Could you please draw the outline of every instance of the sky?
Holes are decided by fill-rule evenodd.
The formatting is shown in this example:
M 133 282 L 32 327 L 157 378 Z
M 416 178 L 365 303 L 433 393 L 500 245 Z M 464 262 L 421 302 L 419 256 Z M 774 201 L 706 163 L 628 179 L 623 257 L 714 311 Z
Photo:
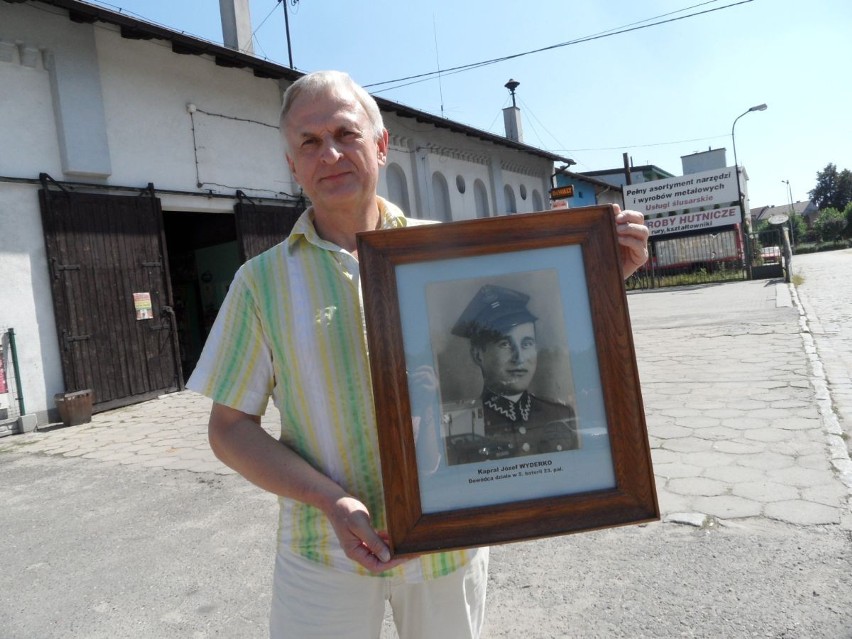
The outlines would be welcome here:
M 512 103 L 505 83 L 511 79 L 521 82 L 515 94 L 522 113 L 525 143 L 575 160 L 574 172 L 622 167 L 625 152 L 635 166 L 653 164 L 675 175 L 682 174 L 681 156 L 711 149 L 726 148 L 728 166 L 735 165 L 731 132 L 735 122 L 736 159 L 747 169 L 750 206 L 782 205 L 807 199 L 818 174 L 828 163 L 852 170 L 852 84 L 849 80 L 849 33 L 852 28 L 852 3 L 847 0 L 575 0 L 537 0 L 526 3 L 497 0 L 370 0 L 282 0 L 250 0 L 256 56 L 289 65 L 283 1 L 287 3 L 293 66 L 302 72 L 339 68 L 380 97 L 503 136 L 502 109 Z M 99 0 L 93 3 L 221 44 L 222 34 L 218 0 Z M 460 72 L 449 69 L 545 48 L 549 49 Z M 436 73 L 423 81 L 376 84 L 424 73 Z M 765 103 L 768 109 L 738 117 L 753 106 Z

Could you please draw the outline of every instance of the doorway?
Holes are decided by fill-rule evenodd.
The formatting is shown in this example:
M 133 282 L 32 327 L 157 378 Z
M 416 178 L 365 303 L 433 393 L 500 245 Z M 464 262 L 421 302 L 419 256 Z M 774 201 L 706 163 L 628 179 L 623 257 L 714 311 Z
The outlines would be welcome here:
M 232 280 L 240 264 L 235 221 L 233 214 L 165 211 L 163 215 L 168 254 L 181 365 L 184 379 L 189 378 L 197 363 L 204 344 Z

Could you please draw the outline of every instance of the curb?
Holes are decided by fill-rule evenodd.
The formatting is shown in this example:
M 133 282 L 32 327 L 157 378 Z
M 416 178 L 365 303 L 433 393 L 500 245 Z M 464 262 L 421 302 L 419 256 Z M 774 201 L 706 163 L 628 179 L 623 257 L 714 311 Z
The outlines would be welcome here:
M 833 408 L 830 392 L 825 374 L 809 324 L 813 320 L 809 318 L 796 289 L 792 282 L 787 284 L 794 305 L 799 313 L 800 334 L 805 352 L 811 369 L 811 381 L 821 420 L 825 429 L 831 464 L 848 491 L 847 505 L 852 516 L 852 460 L 842 434 L 838 417 Z

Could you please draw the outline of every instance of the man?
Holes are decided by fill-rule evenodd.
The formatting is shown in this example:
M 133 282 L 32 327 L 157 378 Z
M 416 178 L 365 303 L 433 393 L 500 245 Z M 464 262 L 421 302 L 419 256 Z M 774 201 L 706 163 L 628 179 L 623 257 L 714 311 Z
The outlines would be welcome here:
M 356 233 L 410 224 L 399 210 L 376 195 L 379 168 L 387 162 L 388 136 L 375 101 L 346 75 L 338 72 L 319 72 L 302 77 L 285 92 L 280 122 L 290 171 L 312 203 L 284 242 L 246 263 L 237 273 L 188 386 L 213 398 L 208 434 L 215 455 L 246 478 L 281 498 L 270 632 L 272 637 L 379 637 L 386 600 L 390 602 L 401 638 L 478 637 L 484 612 L 487 549 L 432 554 L 406 561 L 390 557 L 386 535 L 376 427 L 361 309 Z M 623 232 L 624 268 L 631 272 L 645 261 L 647 233 L 639 214 L 625 213 L 618 220 Z M 271 394 L 281 414 L 281 438 L 277 442 L 260 427 L 260 418 Z
M 470 340 L 470 356 L 483 375 L 483 391 L 475 409 L 484 415 L 484 435 L 497 445 L 493 453 L 497 457 L 545 453 L 576 449 L 579 445 L 574 408 L 570 406 L 538 397 L 528 391 L 537 369 L 538 351 L 535 322 L 539 319 L 527 309 L 530 296 L 511 289 L 490 284 L 482 287 L 467 306 L 452 329 L 453 334 Z M 481 448 L 490 457 L 488 446 Z

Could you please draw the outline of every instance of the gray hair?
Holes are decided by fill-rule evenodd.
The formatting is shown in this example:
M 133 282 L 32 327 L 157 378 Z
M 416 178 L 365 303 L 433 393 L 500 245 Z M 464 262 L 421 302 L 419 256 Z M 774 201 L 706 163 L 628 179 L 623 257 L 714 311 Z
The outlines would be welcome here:
M 287 117 L 295 102 L 303 93 L 309 99 L 323 93 L 329 93 L 344 97 L 352 96 L 362 106 L 367 115 L 376 140 L 381 139 L 385 128 L 380 110 L 374 98 L 362 87 L 355 82 L 347 73 L 339 71 L 318 71 L 304 75 L 288 87 L 283 95 L 283 103 L 279 123 L 282 134 L 284 131 Z

